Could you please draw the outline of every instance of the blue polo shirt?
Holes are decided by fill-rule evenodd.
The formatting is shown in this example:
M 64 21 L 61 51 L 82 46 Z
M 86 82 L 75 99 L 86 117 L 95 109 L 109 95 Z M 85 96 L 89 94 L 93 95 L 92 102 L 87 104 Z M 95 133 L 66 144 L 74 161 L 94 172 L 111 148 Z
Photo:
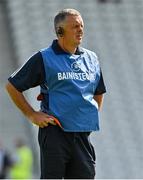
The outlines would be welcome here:
M 62 50 L 58 44 L 57 41 L 53 41 L 53 44 L 48 48 L 43 49 L 39 52 L 32 56 L 23 66 L 20 70 L 13 74 L 8 80 L 21 92 L 35 86 L 40 85 L 41 91 L 44 95 L 44 98 L 41 103 L 41 110 L 44 112 L 54 116 L 59 119 L 64 131 L 75 132 L 79 132 L 94 131 L 99 130 L 99 123 L 98 106 L 97 102 L 92 97 L 97 94 L 102 94 L 106 92 L 106 91 L 102 75 L 97 57 L 95 53 L 86 49 L 82 48 L 77 48 L 76 54 L 70 54 Z

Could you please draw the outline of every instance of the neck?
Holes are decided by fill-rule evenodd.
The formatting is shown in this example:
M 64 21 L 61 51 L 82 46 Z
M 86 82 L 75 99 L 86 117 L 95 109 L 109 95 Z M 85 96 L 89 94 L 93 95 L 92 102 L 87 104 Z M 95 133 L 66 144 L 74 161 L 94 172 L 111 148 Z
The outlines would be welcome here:
M 77 47 L 78 46 L 72 46 L 65 42 L 64 39 L 58 39 L 58 43 L 62 49 L 66 52 L 71 54 L 75 54 Z

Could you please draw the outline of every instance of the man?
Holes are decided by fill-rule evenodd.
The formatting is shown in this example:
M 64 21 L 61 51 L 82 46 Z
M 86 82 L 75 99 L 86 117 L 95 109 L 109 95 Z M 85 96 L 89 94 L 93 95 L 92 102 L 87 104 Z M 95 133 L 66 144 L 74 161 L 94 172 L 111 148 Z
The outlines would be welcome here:
M 101 107 L 104 93 L 106 92 L 99 63 L 95 53 L 86 49 L 79 47 L 82 41 L 84 24 L 81 16 L 79 12 L 73 9 L 65 9 L 56 14 L 54 21 L 55 29 L 58 39 L 53 41 L 52 45 L 48 48 L 43 49 L 32 56 L 20 70 L 12 75 L 9 79 L 9 81 L 6 87 L 9 94 L 17 106 L 28 119 L 39 127 L 39 133 L 38 137 L 40 146 L 41 168 L 41 179 L 74 178 L 91 179 L 95 177 L 95 156 L 94 149 L 90 142 L 89 137 L 90 132 L 99 130 L 98 116 L 98 112 Z M 41 101 L 41 110 L 36 112 L 27 101 L 22 92 L 28 89 L 40 85 L 41 89 L 41 93 L 38 97 Z
M 6 179 L 8 176 L 8 172 L 10 168 L 12 165 L 12 160 L 10 155 L 5 149 L 3 146 L 3 145 L 0 141 L 0 179 Z
M 15 152 L 13 156 L 13 165 L 10 170 L 10 178 L 13 179 L 31 179 L 32 177 L 33 160 L 33 155 L 30 147 L 25 143 L 23 139 L 19 138 L 17 140 L 16 138 L 15 145 Z

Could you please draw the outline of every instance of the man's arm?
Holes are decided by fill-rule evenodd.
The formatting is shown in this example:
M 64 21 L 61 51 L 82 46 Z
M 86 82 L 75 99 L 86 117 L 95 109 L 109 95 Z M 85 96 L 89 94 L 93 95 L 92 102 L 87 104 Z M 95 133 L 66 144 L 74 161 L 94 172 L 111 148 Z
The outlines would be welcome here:
M 98 105 L 98 109 L 100 112 L 103 102 L 104 93 L 106 93 L 106 89 L 103 78 L 101 68 L 100 71 L 100 79 L 98 85 L 96 89 L 93 97 L 96 102 L 97 102 Z
M 98 110 L 102 110 L 101 109 L 103 102 L 103 96 L 105 95 L 102 94 L 100 95 L 94 95 L 94 97 L 93 97 L 96 102 L 97 102 L 98 106 Z
M 37 125 L 42 128 L 48 126 L 48 123 L 50 123 L 54 125 L 56 124 L 54 122 L 49 120 L 49 116 L 46 114 L 42 112 L 36 111 L 32 108 L 32 107 L 28 102 L 22 92 L 18 91 L 9 81 L 6 86 L 6 89 L 11 98 L 15 104 L 29 120 L 33 123 Z

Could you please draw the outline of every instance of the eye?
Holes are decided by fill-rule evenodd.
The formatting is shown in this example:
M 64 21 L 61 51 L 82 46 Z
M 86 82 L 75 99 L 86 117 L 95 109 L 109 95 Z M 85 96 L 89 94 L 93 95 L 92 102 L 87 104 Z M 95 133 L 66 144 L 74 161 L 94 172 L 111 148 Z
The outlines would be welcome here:
M 83 25 L 75 25 L 74 27 L 75 29 L 82 28 L 83 28 Z
M 78 28 L 80 26 L 78 25 L 74 25 L 74 28 Z

